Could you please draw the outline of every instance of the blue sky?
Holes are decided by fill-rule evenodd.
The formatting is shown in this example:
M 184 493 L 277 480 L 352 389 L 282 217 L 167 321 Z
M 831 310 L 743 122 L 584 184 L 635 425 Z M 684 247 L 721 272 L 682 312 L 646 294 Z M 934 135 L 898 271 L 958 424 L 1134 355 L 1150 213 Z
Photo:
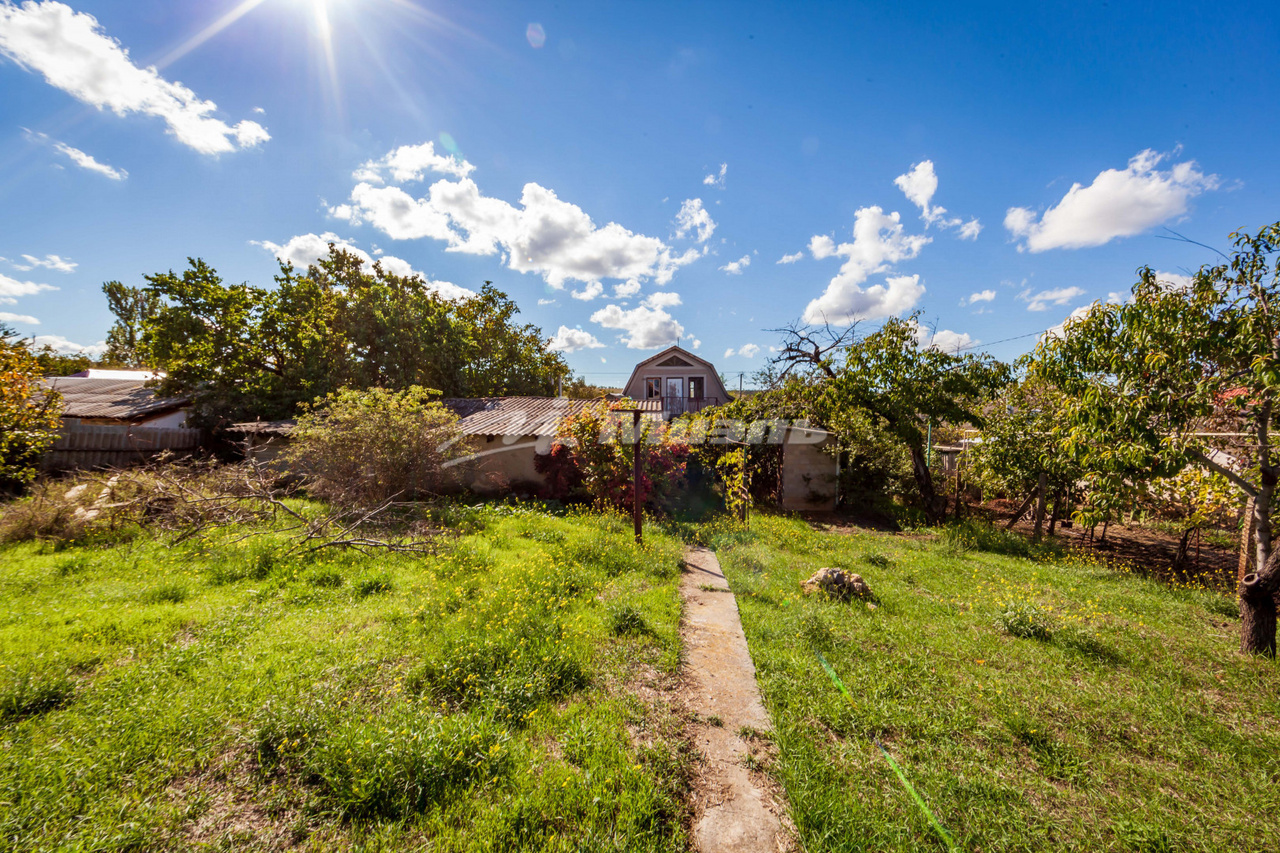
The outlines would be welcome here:
M 229 280 L 269 284 L 279 255 L 302 262 L 335 238 L 400 271 L 416 270 L 454 296 L 491 279 L 514 298 L 582 376 L 619 385 L 639 358 L 678 339 L 731 375 L 759 370 L 779 336 L 767 330 L 801 318 L 873 328 L 887 316 L 919 311 L 946 348 L 975 347 L 1011 359 L 1082 306 L 1126 292 L 1144 263 L 1175 277 L 1215 259 L 1208 250 L 1162 238 L 1170 229 L 1225 250 L 1228 232 L 1280 220 L 1276 149 L 1280 120 L 1269 99 L 1280 81 L 1280 15 L 1274 6 L 1160 4 L 948 4 L 885 8 L 849 3 L 449 3 L 412 0 L 150 0 L 5 3 L 0 4 L 0 320 L 64 348 L 98 345 L 112 321 L 98 288 L 107 279 L 142 285 L 142 276 L 204 257 Z

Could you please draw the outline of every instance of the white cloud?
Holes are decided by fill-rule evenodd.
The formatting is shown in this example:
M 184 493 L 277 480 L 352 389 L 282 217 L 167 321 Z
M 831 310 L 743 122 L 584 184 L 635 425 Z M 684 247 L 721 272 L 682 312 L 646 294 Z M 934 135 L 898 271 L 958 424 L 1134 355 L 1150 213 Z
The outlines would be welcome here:
M 813 257 L 819 260 L 836 255 L 836 245 L 834 241 L 830 236 L 824 235 L 816 235 L 809 241 L 809 249 Z
M 591 320 L 607 328 L 623 331 L 622 340 L 630 349 L 656 349 L 676 343 L 683 335 L 684 328 L 663 309 L 642 306 L 629 310 L 625 310 L 616 305 L 609 305 L 591 315 Z
M 961 226 L 958 235 L 961 239 L 976 240 L 983 227 L 977 218 L 973 218 Z
M 908 173 L 898 176 L 894 182 L 903 192 L 907 199 L 921 209 L 921 219 L 925 222 L 927 227 L 935 225 L 943 229 L 959 228 L 958 237 L 965 240 L 976 240 L 983 227 L 976 218 L 972 218 L 966 223 L 959 217 L 946 217 L 947 209 L 940 206 L 929 206 L 938 186 L 938 179 L 931 159 L 913 165 Z
M 614 285 L 614 298 L 628 298 L 638 293 L 641 289 L 641 285 L 639 281 L 634 279 Z
M 594 299 L 603 293 L 603 285 L 598 281 L 592 281 L 586 283 L 582 290 L 578 291 L 572 291 L 570 295 L 575 299 L 583 301 L 589 301 Z
M 47 254 L 43 259 L 27 254 L 23 254 L 24 263 L 19 263 L 14 261 L 10 261 L 13 267 L 21 271 L 27 271 L 39 267 L 65 273 L 73 273 L 79 264 L 55 254 Z
M 932 330 L 922 327 L 917 327 L 916 337 L 919 346 L 926 349 L 930 348 L 953 354 L 971 348 L 981 342 L 966 333 L 960 333 L 949 330 Z
M 17 280 L 0 273 L 0 304 L 14 304 L 17 297 L 32 295 L 47 290 L 56 290 L 57 288 L 47 284 Z
M 706 175 L 703 180 L 703 185 L 714 186 L 724 188 L 727 170 L 727 163 L 721 163 L 718 173 L 714 173 Z
M 39 325 L 40 321 L 35 317 L 28 315 L 24 315 L 7 312 L 0 312 L 0 322 L 12 322 L 33 325 Z
M 750 255 L 745 255 L 735 261 L 732 261 L 723 266 L 719 267 L 720 270 L 724 271 L 728 274 L 734 275 L 738 275 L 742 273 L 744 269 L 750 265 L 751 259 Z
M 973 293 L 961 304 L 970 305 L 982 302 L 992 302 L 996 297 L 996 291 L 990 289 L 986 289 L 982 291 Z
M 544 298 L 540 298 L 536 301 L 538 306 L 542 306 L 557 305 L 557 300 Z
M 271 139 L 266 130 L 257 123 L 246 119 L 233 126 L 211 115 L 217 108 L 213 101 L 203 100 L 182 84 L 165 80 L 154 67 L 140 68 L 132 62 L 127 49 L 103 31 L 95 17 L 75 11 L 63 3 L 47 1 L 20 5 L 0 4 L 0 53 L 27 69 L 42 74 L 49 84 L 96 108 L 109 108 L 118 115 L 140 113 L 161 118 L 179 141 L 203 154 L 218 154 L 256 145 Z
M 1187 213 L 1190 199 L 1204 191 L 1215 189 L 1220 183 L 1217 175 L 1204 175 L 1193 160 L 1175 164 L 1169 170 L 1161 171 L 1156 168 L 1167 155 L 1147 149 L 1134 156 L 1123 170 L 1109 169 L 1100 173 L 1087 188 L 1075 182 L 1061 200 L 1039 217 L 1029 208 L 1013 207 L 1007 211 L 1004 224 L 1015 238 L 1025 238 L 1018 248 L 1038 252 L 1056 248 L 1082 248 L 1102 245 L 1116 238 L 1134 235 Z
M 1188 275 L 1161 271 L 1157 270 L 1155 276 L 1157 281 L 1166 285 L 1172 290 L 1183 291 L 1189 290 L 1193 284 L 1194 278 Z
M 364 265 L 372 267 L 374 258 L 354 244 L 330 231 L 319 235 L 309 233 L 295 236 L 282 245 L 267 241 L 249 241 L 253 245 L 259 246 L 271 252 L 279 259 L 303 270 L 329 255 L 329 243 L 358 257 Z M 384 254 L 376 260 L 386 272 L 406 278 L 416 276 L 422 278 L 429 288 L 445 299 L 454 300 L 465 299 L 475 296 L 474 292 L 446 281 L 432 281 L 424 274 L 414 269 L 409 262 L 394 256 Z
M 704 208 L 700 198 L 686 199 L 676 217 L 676 237 L 682 238 L 691 232 L 696 232 L 696 240 L 700 243 L 704 242 L 711 237 L 716 228 L 716 224 L 711 218 L 708 211 Z
M 922 218 L 927 224 L 933 224 L 946 212 L 945 208 L 938 207 L 930 208 L 930 202 L 938 187 L 938 180 L 931 160 L 925 160 L 912 166 L 911 171 L 895 178 L 894 183 L 912 203 L 922 210 Z
M 98 161 L 92 156 L 81 150 L 68 145 L 60 141 L 53 140 L 46 134 L 23 128 L 24 132 L 28 138 L 39 143 L 52 145 L 58 152 L 66 156 L 79 167 L 105 176 L 113 180 L 121 181 L 128 177 L 128 172 L 122 169 L 117 169 Z
M 695 338 L 690 339 L 690 348 L 694 350 L 698 350 L 702 343 L 699 339 Z
M 61 354 L 84 354 L 94 358 L 100 357 L 106 349 L 106 341 L 101 341 L 95 344 L 85 345 L 75 343 L 60 335 L 40 335 L 34 337 L 34 345 L 37 349 L 48 345 Z
M 651 308 L 665 308 L 678 306 L 683 303 L 680 296 L 677 292 L 664 291 L 652 293 L 643 300 L 642 304 Z
M 775 263 L 779 264 L 792 264 L 802 259 L 804 255 L 803 251 L 792 254 L 786 254 Z
M 446 242 L 448 251 L 485 255 L 503 253 L 507 266 L 514 271 L 539 273 L 553 288 L 562 289 L 567 281 L 595 282 L 604 279 L 636 280 L 652 279 L 659 285 L 669 282 L 677 269 L 702 256 L 695 248 L 677 255 L 658 238 L 637 234 L 614 222 L 598 227 L 581 208 L 559 199 L 553 191 L 531 182 L 524 186 L 519 208 L 502 200 L 484 196 L 469 177 L 455 181 L 441 180 L 431 185 L 426 196 L 417 199 L 398 187 L 378 187 L 362 180 L 352 191 L 350 203 L 330 207 L 330 214 L 355 224 L 367 222 L 395 239 L 430 238 Z
M 419 145 L 405 145 L 393 150 L 379 159 L 367 161 L 358 168 L 353 176 L 356 181 L 383 184 L 388 174 L 392 180 L 399 182 L 420 181 L 429 171 L 464 178 L 476 168 L 466 160 L 435 153 L 433 142 L 428 141 Z
M 548 347 L 552 352 L 576 352 L 583 349 L 594 348 L 600 348 L 606 346 L 593 335 L 579 328 L 571 328 L 561 324 L 556 334 L 551 340 Z
M 55 149 L 67 156 L 78 166 L 86 170 L 100 174 L 117 181 L 121 181 L 128 177 L 128 172 L 123 169 L 118 169 L 98 161 L 92 156 L 85 152 L 61 142 L 53 142 Z
M 736 351 L 732 348 L 727 349 L 724 357 L 729 358 L 734 356 L 738 356 L 750 359 L 755 357 L 760 351 L 761 347 L 757 344 L 749 343 L 740 347 Z
M 1068 287 L 1045 290 L 1032 294 L 1029 289 L 1022 291 L 1018 297 L 1028 302 L 1028 311 L 1044 311 L 1051 305 L 1062 306 L 1086 293 L 1081 287 Z
M 905 235 L 898 213 L 885 214 L 879 206 L 873 206 L 856 210 L 852 243 L 834 244 L 830 237 L 816 236 L 810 241 L 810 249 L 816 259 L 838 254 L 846 259 L 838 274 L 832 278 L 823 295 L 809 303 L 804 314 L 804 322 L 846 324 L 859 320 L 896 315 L 914 306 L 925 290 L 917 275 L 888 276 L 884 284 L 863 289 L 862 285 L 871 274 L 887 271 L 894 263 L 915 258 L 932 239 L 921 235 Z

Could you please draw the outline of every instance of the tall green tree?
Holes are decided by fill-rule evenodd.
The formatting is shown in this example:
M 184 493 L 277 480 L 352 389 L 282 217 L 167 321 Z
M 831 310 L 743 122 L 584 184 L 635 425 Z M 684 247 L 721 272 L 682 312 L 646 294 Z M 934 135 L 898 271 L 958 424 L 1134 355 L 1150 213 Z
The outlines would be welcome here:
M 126 286 L 117 280 L 103 283 L 102 290 L 107 299 L 109 309 L 117 319 L 108 332 L 106 340 L 107 348 L 102 357 L 104 362 L 134 367 L 143 367 L 140 349 L 141 338 L 145 322 L 154 315 L 159 306 L 159 298 L 155 293 L 147 289 Z
M 1275 655 L 1277 594 L 1280 589 L 1280 562 L 1273 546 L 1273 519 L 1280 465 L 1271 437 L 1280 379 L 1280 222 L 1253 233 L 1233 233 L 1234 251 L 1222 264 L 1201 267 L 1188 287 L 1173 287 L 1159 280 L 1150 268 L 1141 269 L 1129 302 L 1097 305 L 1084 317 L 1067 325 L 1064 334 L 1039 345 L 1031 369 L 1065 391 L 1055 431 L 1061 444 L 1091 471 L 1143 470 L 1149 479 L 1174 476 L 1189 465 L 1201 465 L 1225 477 L 1242 495 L 1253 499 L 1256 571 L 1244 577 L 1239 588 L 1242 651 Z M 1225 421 L 1251 438 L 1233 447 L 1204 435 L 1215 424 Z
M 518 307 L 488 282 L 475 297 L 453 301 L 443 298 L 419 277 L 398 276 L 331 246 L 331 254 L 303 272 L 285 263 L 271 288 L 227 283 L 203 260 L 191 259 L 188 270 L 147 276 L 148 292 L 158 300 L 154 312 L 144 320 L 140 349 L 147 363 L 168 373 L 159 384 L 160 393 L 193 395 L 199 420 L 211 425 L 255 418 L 291 418 L 303 404 L 343 388 L 431 388 L 447 396 L 550 395 L 569 370 L 562 357 L 549 351 L 538 327 L 517 322 Z
M 982 424 L 981 401 L 1010 380 L 1007 366 L 985 355 L 957 355 L 919 346 L 918 319 L 914 317 L 889 319 L 879 330 L 858 339 L 853 326 L 843 332 L 794 327 L 784 330 L 784 347 L 774 363 L 781 365 L 780 380 L 798 371 L 810 387 L 807 406 L 820 423 L 837 432 L 863 427 L 865 417 L 907 448 L 910 455 L 913 478 L 928 522 L 939 523 L 945 514 L 945 499 L 936 493 L 926 453 L 926 441 L 929 424 Z

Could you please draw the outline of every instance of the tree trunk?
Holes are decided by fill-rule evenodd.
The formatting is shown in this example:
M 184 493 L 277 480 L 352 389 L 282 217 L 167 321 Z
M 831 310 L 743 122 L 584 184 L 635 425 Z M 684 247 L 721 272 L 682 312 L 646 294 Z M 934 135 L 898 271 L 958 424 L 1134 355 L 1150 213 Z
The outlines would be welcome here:
M 1053 507 L 1049 520 L 1048 534 L 1050 538 L 1053 538 L 1058 521 L 1061 513 L 1063 501 L 1063 494 L 1061 488 L 1055 493 Z
M 1247 574 L 1241 582 L 1238 590 L 1241 621 L 1241 652 L 1248 654 L 1262 654 L 1274 658 L 1276 651 L 1276 632 L 1277 612 L 1274 594 L 1259 572 Z M 1272 563 L 1266 567 L 1273 570 L 1277 567 Z
M 1047 495 L 1047 473 L 1042 471 L 1039 475 L 1037 488 L 1038 494 L 1038 498 L 1034 526 L 1034 532 L 1033 537 L 1034 541 L 1039 542 L 1042 537 L 1045 514 Z
M 935 491 L 924 448 L 919 444 L 913 442 L 910 446 L 913 468 L 913 473 L 924 507 L 927 520 L 932 525 L 938 524 L 943 520 L 945 513 L 945 507 L 939 507 L 939 497 Z
M 1256 557 L 1256 571 L 1246 575 L 1241 580 L 1238 590 L 1241 619 L 1240 647 L 1242 652 L 1275 656 L 1276 646 L 1276 606 L 1275 594 L 1280 584 L 1280 552 L 1272 553 L 1270 510 L 1276 485 L 1275 471 L 1268 466 L 1261 469 L 1260 485 L 1254 501 L 1254 514 Z

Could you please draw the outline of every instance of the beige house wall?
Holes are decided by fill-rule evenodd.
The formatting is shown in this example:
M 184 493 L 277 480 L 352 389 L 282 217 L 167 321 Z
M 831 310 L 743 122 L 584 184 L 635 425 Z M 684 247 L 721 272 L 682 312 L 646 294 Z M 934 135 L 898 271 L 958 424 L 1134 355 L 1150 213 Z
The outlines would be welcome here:
M 825 436 L 820 443 L 804 440 L 815 436 L 804 435 L 798 430 L 792 430 L 783 446 L 782 483 L 781 509 L 792 511 L 830 511 L 836 508 L 838 497 L 838 462 L 835 455 L 824 450 L 832 439 Z
M 497 495 L 523 486 L 540 488 L 545 485 L 545 478 L 535 467 L 535 456 L 549 454 L 553 440 L 552 436 L 471 436 L 476 459 L 460 464 L 462 485 L 478 494 Z

